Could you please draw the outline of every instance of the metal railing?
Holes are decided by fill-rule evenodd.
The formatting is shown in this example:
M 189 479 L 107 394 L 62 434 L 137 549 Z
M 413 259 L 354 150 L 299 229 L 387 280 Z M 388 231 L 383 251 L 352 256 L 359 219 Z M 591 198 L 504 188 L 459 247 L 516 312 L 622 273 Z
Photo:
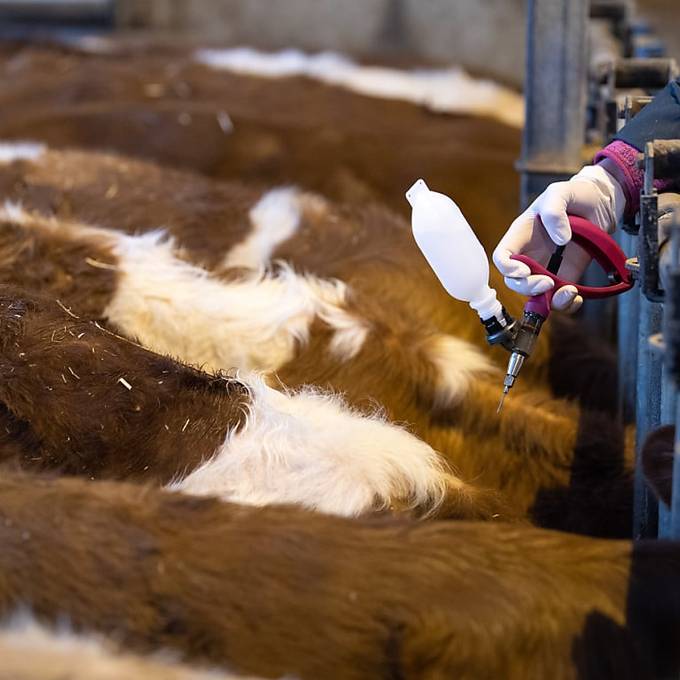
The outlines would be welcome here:
M 526 103 L 527 117 L 520 168 L 522 175 L 522 208 L 554 181 L 566 178 L 587 161 L 594 147 L 605 146 L 625 123 L 638 114 L 669 81 L 678 77 L 679 70 L 675 60 L 666 57 L 663 45 L 646 24 L 635 20 L 632 2 L 611 0 L 529 0 Z M 645 160 L 645 184 L 641 197 L 641 207 L 634 224 L 622 224 L 616 235 L 637 281 L 635 288 L 612 302 L 590 303 L 585 320 L 591 331 L 608 340 L 617 341 L 619 352 L 619 399 L 622 421 L 636 423 L 636 467 L 634 487 L 634 538 L 680 535 L 680 401 L 677 397 L 680 382 L 680 282 L 680 217 L 675 223 L 672 237 L 673 257 L 667 278 L 670 288 L 665 294 L 660 283 L 658 195 L 653 182 L 674 150 L 673 143 L 647 145 Z M 673 509 L 659 507 L 643 477 L 640 456 L 641 447 L 647 434 L 662 424 L 677 422 L 677 433 Z M 601 35 L 602 21 L 609 25 L 608 41 L 597 54 L 613 55 L 607 63 L 589 63 L 584 39 L 588 18 L 601 22 L 591 36 Z

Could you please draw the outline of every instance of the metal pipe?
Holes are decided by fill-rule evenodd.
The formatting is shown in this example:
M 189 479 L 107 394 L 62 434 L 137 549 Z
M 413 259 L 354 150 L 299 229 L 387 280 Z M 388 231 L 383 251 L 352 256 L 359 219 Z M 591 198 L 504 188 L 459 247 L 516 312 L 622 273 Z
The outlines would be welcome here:
M 668 286 L 664 323 L 665 357 L 665 370 L 673 382 L 676 392 L 676 408 L 674 421 L 676 430 L 674 450 L 672 499 L 670 513 L 670 531 L 664 533 L 665 537 L 671 538 L 676 540 L 680 539 L 680 336 L 678 332 L 680 325 L 680 211 L 675 211 L 672 222 L 669 227 L 670 231 L 671 261 L 666 278 Z
M 619 411 L 622 422 L 627 423 L 633 422 L 635 418 L 635 406 L 636 402 L 638 341 L 639 305 L 640 299 L 638 287 L 618 297 L 617 323 L 618 329 L 618 361 Z M 618 233 L 619 242 L 626 255 L 633 257 L 636 244 L 636 237 L 620 229 Z
M 661 424 L 675 423 L 676 419 L 677 405 L 677 389 L 675 383 L 666 366 L 664 366 L 662 374 L 661 415 Z M 658 503 L 658 538 L 671 538 L 673 530 L 672 523 L 672 510 L 663 503 Z
M 585 130 L 585 112 L 588 66 L 587 32 L 588 0 L 529 0 L 525 88 L 526 120 L 521 161 L 518 165 L 522 173 L 521 188 L 521 201 L 524 208 L 551 183 L 569 177 L 581 167 Z
M 657 537 L 658 527 L 658 503 L 646 483 L 640 459 L 642 445 L 648 433 L 661 424 L 661 405 L 663 357 L 658 351 L 654 351 L 650 343 L 650 337 L 660 334 L 662 326 L 662 310 L 658 288 L 658 247 L 654 247 L 658 242 L 658 198 L 654 185 L 654 150 L 652 142 L 645 147 L 645 164 L 644 187 L 640 203 L 640 228 L 638 236 L 638 254 L 639 272 L 638 277 L 639 305 L 637 373 L 636 388 L 636 464 L 634 486 L 634 499 L 633 538 L 637 539 Z
M 636 401 L 636 463 L 634 489 L 634 520 L 633 535 L 634 539 L 653 538 L 657 536 L 658 505 L 645 480 L 639 456 L 643 442 L 648 433 L 659 426 L 661 421 L 661 392 L 662 358 L 658 353 L 653 351 L 649 343 L 649 338 L 661 331 L 662 311 L 660 304 L 649 301 L 638 286 L 639 311 Z

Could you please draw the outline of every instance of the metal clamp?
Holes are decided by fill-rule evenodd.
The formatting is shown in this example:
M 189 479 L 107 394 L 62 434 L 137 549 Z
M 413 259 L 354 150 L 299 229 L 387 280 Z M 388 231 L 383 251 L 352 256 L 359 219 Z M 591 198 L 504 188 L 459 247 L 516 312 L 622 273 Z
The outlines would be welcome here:
M 653 173 L 654 179 L 680 179 L 680 140 L 674 139 L 669 140 L 655 140 L 651 143 L 653 146 Z M 646 170 L 647 157 L 641 155 L 637 162 L 640 169 Z
M 655 174 L 654 169 L 655 147 L 653 142 L 648 142 L 645 147 L 644 166 L 644 185 L 640 200 L 640 229 L 638 237 L 639 277 L 640 284 L 643 295 L 651 302 L 663 302 L 664 294 L 659 285 L 659 254 L 658 231 L 658 195 L 654 185 Z

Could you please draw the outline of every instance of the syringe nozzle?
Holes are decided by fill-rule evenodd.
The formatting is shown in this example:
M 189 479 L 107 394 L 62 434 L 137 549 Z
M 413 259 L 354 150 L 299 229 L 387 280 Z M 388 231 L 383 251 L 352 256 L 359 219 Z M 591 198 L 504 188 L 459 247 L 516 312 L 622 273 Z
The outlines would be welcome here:
M 497 409 L 497 414 L 500 414 L 501 411 L 504 403 L 505 398 L 509 391 L 509 387 L 506 385 L 503 390 Z

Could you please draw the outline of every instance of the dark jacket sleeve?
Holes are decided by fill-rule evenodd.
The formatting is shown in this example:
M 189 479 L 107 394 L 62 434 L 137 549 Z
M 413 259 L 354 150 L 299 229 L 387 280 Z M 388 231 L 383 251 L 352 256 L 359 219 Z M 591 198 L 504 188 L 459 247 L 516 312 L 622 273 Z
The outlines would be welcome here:
M 680 79 L 672 82 L 662 91 L 616 135 L 615 139 L 622 141 L 643 152 L 646 142 L 656 139 L 680 139 Z

